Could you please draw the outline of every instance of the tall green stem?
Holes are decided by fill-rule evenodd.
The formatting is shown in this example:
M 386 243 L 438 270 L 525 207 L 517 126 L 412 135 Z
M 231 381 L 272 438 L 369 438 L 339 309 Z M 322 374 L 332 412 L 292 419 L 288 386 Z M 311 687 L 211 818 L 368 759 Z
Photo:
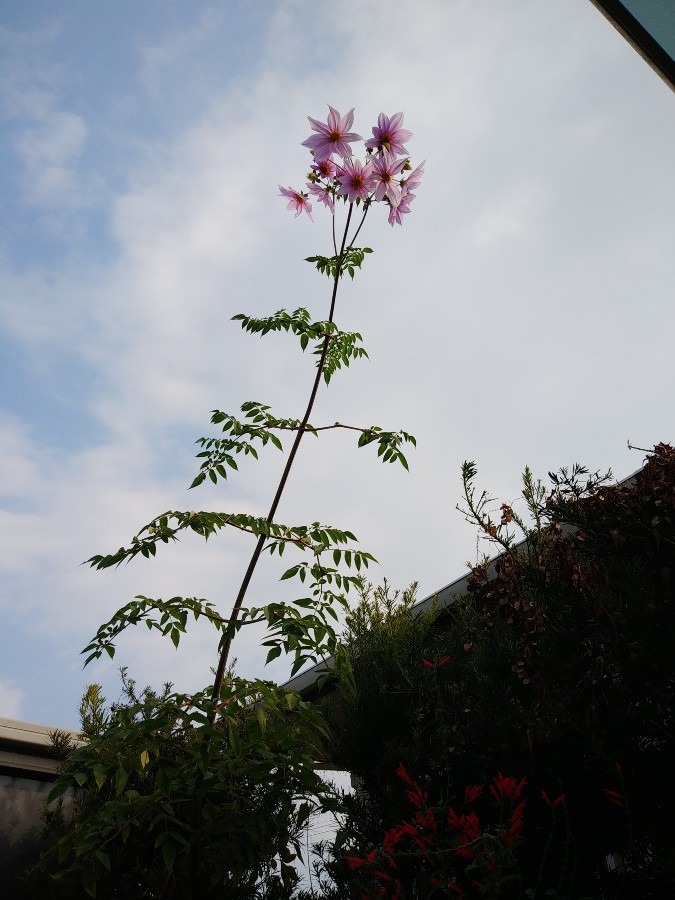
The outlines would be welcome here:
M 323 372 L 329 347 L 330 335 L 326 335 L 306 410 L 297 432 L 266 519 L 268 525 L 272 523 L 283 493 L 301 441 L 306 429 L 315 402 Z M 266 541 L 266 534 L 261 534 L 258 538 L 233 606 L 229 620 L 233 625 L 238 619 L 245 596 Z M 341 275 L 341 263 L 345 250 L 354 204 L 350 204 L 339 253 L 337 255 L 336 268 L 333 283 L 328 322 L 333 323 L 338 288 Z M 212 694 L 214 700 L 219 696 L 228 662 L 229 654 L 233 638 L 229 634 L 223 644 L 215 677 Z M 361 228 L 367 209 L 366 209 L 358 230 Z

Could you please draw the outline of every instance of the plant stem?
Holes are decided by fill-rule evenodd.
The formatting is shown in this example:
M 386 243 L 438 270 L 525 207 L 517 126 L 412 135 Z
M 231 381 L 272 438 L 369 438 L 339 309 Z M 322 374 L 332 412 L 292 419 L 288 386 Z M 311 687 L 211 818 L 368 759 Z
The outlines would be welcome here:
M 314 405 L 324 368 L 330 339 L 330 335 L 326 335 L 306 410 L 297 432 L 266 519 L 266 524 L 271 524 L 274 518 Z M 266 535 L 260 533 L 233 606 L 229 621 L 234 624 L 237 620 L 249 585 L 266 541 Z M 345 248 L 354 205 L 350 204 L 335 270 L 328 322 L 332 325 L 339 282 L 341 276 L 340 267 Z M 212 699 L 216 700 L 220 693 L 226 669 L 233 637 L 228 634 L 222 646 L 213 686 Z M 358 228 L 363 224 L 363 219 Z

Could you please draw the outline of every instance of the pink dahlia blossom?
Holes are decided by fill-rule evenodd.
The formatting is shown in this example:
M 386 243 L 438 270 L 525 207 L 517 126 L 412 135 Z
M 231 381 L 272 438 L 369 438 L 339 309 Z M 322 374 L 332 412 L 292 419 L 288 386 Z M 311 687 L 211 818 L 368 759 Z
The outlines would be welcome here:
M 397 159 L 394 154 L 385 151 L 380 155 L 372 160 L 373 171 L 372 182 L 374 190 L 374 199 L 380 201 L 386 198 L 393 205 L 397 205 L 401 198 L 401 186 L 395 179 L 406 163 L 406 158 Z
M 345 159 L 351 156 L 351 150 L 349 143 L 362 139 L 360 135 L 353 133 L 349 131 L 353 123 L 354 113 L 353 107 L 343 118 L 331 105 L 326 125 L 308 116 L 308 118 L 313 130 L 318 133 L 313 135 L 301 143 L 314 153 L 315 161 L 319 163 L 331 158 L 334 153 Z
M 279 185 L 280 195 L 289 199 L 287 209 L 294 211 L 296 219 L 304 210 L 309 217 L 313 221 L 311 213 L 311 205 L 307 196 L 291 188 L 285 188 Z
M 334 163 L 329 159 L 327 159 L 311 165 L 311 170 L 318 176 L 325 179 L 330 180 L 334 179 L 337 171 Z
M 391 205 L 389 212 L 388 219 L 389 224 L 393 227 L 396 224 L 402 225 L 402 215 L 406 214 L 410 212 L 410 205 L 416 195 L 413 193 L 406 193 L 402 195 L 400 202 L 396 205 Z
M 409 192 L 413 191 L 420 185 L 424 172 L 425 160 L 413 170 L 403 182 L 403 187 Z
M 391 118 L 382 113 L 378 117 L 378 124 L 372 129 L 373 137 L 365 142 L 366 147 L 372 150 L 387 151 L 399 155 L 407 155 L 408 152 L 403 143 L 412 137 L 412 132 L 401 127 L 403 122 L 404 116 L 403 112 L 395 113 Z
M 391 203 L 391 207 L 389 212 L 388 221 L 392 227 L 396 224 L 402 225 L 402 216 L 410 212 L 410 205 L 417 195 L 412 191 L 420 185 L 426 160 L 417 167 L 410 174 L 401 184 L 401 194 L 398 203 Z
M 354 203 L 357 199 L 366 200 L 372 187 L 373 167 L 370 161 L 364 165 L 359 161 L 348 158 L 340 169 L 340 173 L 337 179 L 340 185 L 339 194 L 347 196 L 350 203 Z
M 320 184 L 313 183 L 309 183 L 308 188 L 310 192 L 318 201 L 322 203 L 330 209 L 331 213 L 334 212 L 334 193 L 331 187 Z

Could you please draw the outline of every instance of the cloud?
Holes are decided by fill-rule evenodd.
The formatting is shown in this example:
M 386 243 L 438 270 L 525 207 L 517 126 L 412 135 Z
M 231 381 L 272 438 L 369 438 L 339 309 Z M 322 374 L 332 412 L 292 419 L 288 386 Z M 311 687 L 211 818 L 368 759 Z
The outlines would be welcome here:
M 5 260 L 2 327 L 19 362 L 11 377 L 20 385 L 30 375 L 39 403 L 13 404 L 0 429 L 0 463 L 5 493 L 2 527 L 5 586 L 1 601 L 15 644 L 26 647 L 3 677 L 21 682 L 27 715 L 52 719 L 44 709 L 74 709 L 85 678 L 105 679 L 114 697 L 117 659 L 141 682 L 201 686 L 214 663 L 212 635 L 200 628 L 177 655 L 140 629 L 122 640 L 116 660 L 80 673 L 77 654 L 99 623 L 135 594 L 205 596 L 228 609 L 251 550 L 245 538 L 227 536 L 204 545 L 196 536 L 160 550 L 157 560 L 99 573 L 79 564 L 91 554 L 114 551 L 163 509 L 216 508 L 265 513 L 282 463 L 272 449 L 257 466 L 248 461 L 226 487 L 186 491 L 196 471 L 194 437 L 209 433 L 208 414 L 214 407 L 233 412 L 248 398 L 270 403 L 280 415 L 299 415 L 314 365 L 282 336 L 245 336 L 230 316 L 306 305 L 322 316 L 328 287 L 302 258 L 330 246 L 328 220 L 296 221 L 286 211 L 276 184 L 302 185 L 308 160 L 299 144 L 309 133 L 306 115 L 323 117 L 327 101 L 343 111 L 356 104 L 355 129 L 367 136 L 378 112 L 405 110 L 415 162 L 428 157 L 427 174 L 405 228 L 392 230 L 374 208 L 362 236 L 377 251 L 340 294 L 339 322 L 362 333 L 372 360 L 357 363 L 320 393 L 315 420 L 404 428 L 418 437 L 409 475 L 378 463 L 369 447 L 357 453 L 352 435 L 325 435 L 304 445 L 279 516 L 292 524 L 314 518 L 352 529 L 383 565 L 370 574 L 401 586 L 419 577 L 425 594 L 462 573 L 463 560 L 475 554 L 475 535 L 455 511 L 461 459 L 476 458 L 484 486 L 512 501 L 525 462 L 539 473 L 576 460 L 630 470 L 638 464 L 623 449 L 626 436 L 647 444 L 668 421 L 665 395 L 642 390 L 647 370 L 665 385 L 673 382 L 668 328 L 648 325 L 668 322 L 671 273 L 667 241 L 670 192 L 639 172 L 670 173 L 668 155 L 652 138 L 657 132 L 667 145 L 665 105 L 652 93 L 641 101 L 642 128 L 632 130 L 633 99 L 593 91 L 595 70 L 616 63 L 603 42 L 605 23 L 593 10 L 553 8 L 530 2 L 501 14 L 501 3 L 431 2 L 371 6 L 349 0 L 342 15 L 301 2 L 285 4 L 239 43 L 258 49 L 245 67 L 230 65 L 233 35 L 221 14 L 196 15 L 191 30 L 143 31 L 140 58 L 97 115 L 83 113 L 60 88 L 64 78 L 13 81 L 12 108 L 16 145 L 41 202 L 59 217 L 76 209 L 87 227 L 98 221 L 103 241 L 94 248 L 76 233 L 73 251 L 46 261 L 37 251 L 21 273 Z M 97 181 L 86 174 L 91 140 L 125 119 L 105 118 L 131 95 L 157 127 L 141 136 L 121 130 L 114 145 L 134 149 L 114 160 L 115 193 L 106 188 L 113 163 L 103 154 Z M 278 571 L 268 558 L 252 586 L 251 602 L 279 597 Z M 234 652 L 248 675 L 262 671 L 257 635 L 246 633 Z M 54 674 L 47 682 L 32 679 L 27 662 L 37 641 Z M 173 105 L 172 85 L 183 83 L 181 104 Z
M 42 206 L 73 206 L 78 207 L 92 205 L 94 195 L 90 185 L 83 184 L 79 170 L 79 165 L 87 135 L 87 128 L 81 116 L 66 110 L 51 110 L 42 116 L 34 126 L 21 129 L 13 141 L 24 168 L 22 180 L 26 202 Z
M 4 679 L 0 679 L 0 716 L 7 718 L 19 719 L 21 715 L 21 706 L 24 693 L 10 682 Z

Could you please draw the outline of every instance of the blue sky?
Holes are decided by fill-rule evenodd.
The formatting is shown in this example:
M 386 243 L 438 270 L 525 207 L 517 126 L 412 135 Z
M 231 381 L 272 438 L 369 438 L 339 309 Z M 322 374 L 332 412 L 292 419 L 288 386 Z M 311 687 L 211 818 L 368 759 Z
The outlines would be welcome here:
M 190 539 L 146 562 L 99 574 L 79 564 L 93 554 L 114 550 L 163 509 L 216 508 L 265 513 L 281 460 L 269 455 L 224 487 L 186 491 L 196 471 L 194 439 L 208 432 L 210 409 L 234 411 L 249 398 L 269 403 L 282 415 L 300 415 L 313 365 L 282 338 L 245 337 L 230 319 L 240 310 L 257 314 L 305 305 L 324 315 L 327 287 L 302 258 L 330 250 L 330 221 L 315 207 L 315 224 L 290 216 L 276 185 L 301 185 L 309 161 L 300 143 L 310 134 L 306 116 L 324 118 L 327 102 L 343 111 L 356 106 L 355 129 L 367 138 L 379 112 L 405 111 L 413 163 L 427 159 L 425 180 L 405 227 L 393 229 L 373 215 L 363 240 L 376 250 L 341 297 L 341 326 L 362 332 L 371 359 L 339 377 L 320 397 L 315 419 L 407 429 L 419 439 L 409 475 L 381 465 L 346 437 L 329 435 L 304 447 L 280 516 L 291 523 L 318 519 L 353 529 L 381 564 L 371 575 L 402 587 L 417 579 L 422 597 L 459 576 L 476 553 L 475 534 L 456 511 L 461 460 L 476 459 L 483 484 L 502 500 L 514 502 L 525 463 L 538 474 L 578 461 L 624 476 L 640 466 L 642 454 L 627 449 L 627 439 L 643 447 L 673 439 L 673 154 L 675 139 L 673 95 L 587 0 L 432 0 L 327 6 L 296 0 L 244 2 L 5 2 L 0 11 L 0 444 L 0 715 L 71 727 L 86 681 L 101 681 L 110 700 L 117 696 L 116 665 L 125 664 L 139 681 L 191 689 L 207 682 L 214 661 L 212 635 L 199 628 L 178 653 L 140 631 L 121 640 L 116 660 L 82 671 L 79 652 L 98 625 L 135 594 L 205 596 L 227 610 L 250 551 L 245 539 L 224 538 L 205 547 Z M 258 634 L 243 637 L 236 652 L 242 675 L 263 673 Z M 252 603 L 279 596 L 278 569 L 267 563 L 252 585 Z M 289 666 L 279 660 L 266 674 L 283 679 Z

